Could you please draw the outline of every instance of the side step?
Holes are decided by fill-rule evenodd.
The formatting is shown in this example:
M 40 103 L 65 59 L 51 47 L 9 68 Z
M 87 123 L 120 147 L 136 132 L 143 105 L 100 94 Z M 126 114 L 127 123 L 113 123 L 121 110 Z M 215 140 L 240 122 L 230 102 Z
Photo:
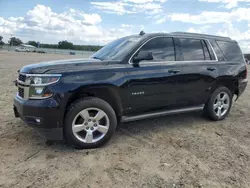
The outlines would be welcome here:
M 199 106 L 191 107 L 179 109 L 163 111 L 153 112 L 155 113 L 149 113 L 133 116 L 123 116 L 121 122 L 127 122 L 139 120 L 144 119 L 156 117 L 168 115 L 183 113 L 195 111 L 199 111 L 203 110 L 204 106 L 205 105 L 201 105 Z

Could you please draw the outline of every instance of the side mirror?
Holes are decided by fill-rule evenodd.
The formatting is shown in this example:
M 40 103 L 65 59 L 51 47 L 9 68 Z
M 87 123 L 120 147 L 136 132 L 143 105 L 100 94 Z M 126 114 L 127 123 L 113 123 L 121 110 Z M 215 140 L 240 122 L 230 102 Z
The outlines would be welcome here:
M 140 61 L 145 60 L 153 60 L 153 57 L 152 52 L 142 51 L 141 51 L 137 54 L 138 55 L 133 58 L 133 63 L 138 64 Z

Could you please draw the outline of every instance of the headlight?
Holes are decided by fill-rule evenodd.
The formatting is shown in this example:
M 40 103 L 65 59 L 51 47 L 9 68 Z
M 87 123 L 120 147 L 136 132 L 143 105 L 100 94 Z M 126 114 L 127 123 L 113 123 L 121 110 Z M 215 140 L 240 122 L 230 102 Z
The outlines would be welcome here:
M 48 75 L 50 76 L 44 75 L 40 75 L 42 76 L 30 76 L 31 85 L 37 86 L 41 86 L 48 85 L 58 82 L 60 78 L 60 76 L 56 75 Z
M 46 86 L 47 86 L 54 83 L 58 82 L 61 76 L 62 75 L 53 75 L 55 74 L 49 75 L 44 74 L 38 75 L 34 75 L 30 74 L 29 76 L 30 80 L 29 97 L 31 99 L 42 99 L 50 97 L 54 93 L 46 92 Z

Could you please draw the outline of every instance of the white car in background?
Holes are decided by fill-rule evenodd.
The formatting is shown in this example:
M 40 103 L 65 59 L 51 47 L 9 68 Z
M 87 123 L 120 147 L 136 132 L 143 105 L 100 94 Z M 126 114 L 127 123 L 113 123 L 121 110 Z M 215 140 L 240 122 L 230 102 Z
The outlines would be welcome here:
M 30 49 L 29 49 L 25 47 L 19 47 L 14 49 L 16 50 L 14 51 L 21 52 L 30 52 Z

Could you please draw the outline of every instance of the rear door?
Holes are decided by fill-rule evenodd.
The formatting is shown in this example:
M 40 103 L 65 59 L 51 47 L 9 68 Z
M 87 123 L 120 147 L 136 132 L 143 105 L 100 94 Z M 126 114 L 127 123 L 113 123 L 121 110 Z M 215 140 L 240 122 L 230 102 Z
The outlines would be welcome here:
M 218 61 L 216 56 L 208 40 L 201 39 L 189 38 L 180 37 L 176 39 L 180 47 L 181 65 L 182 63 L 181 73 L 184 82 L 182 85 L 182 93 L 181 99 L 185 105 L 189 106 L 205 104 L 211 92 L 212 87 L 216 82 L 216 77 L 218 77 Z

